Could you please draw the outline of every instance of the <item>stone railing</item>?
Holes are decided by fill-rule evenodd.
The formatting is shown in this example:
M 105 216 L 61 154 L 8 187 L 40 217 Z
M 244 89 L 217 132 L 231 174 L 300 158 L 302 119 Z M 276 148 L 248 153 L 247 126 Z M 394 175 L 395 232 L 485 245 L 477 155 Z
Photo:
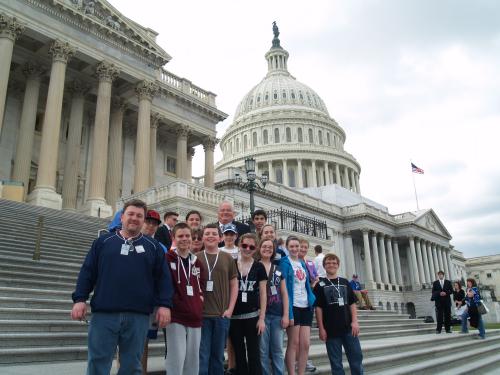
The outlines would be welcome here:
M 215 94 L 205 90 L 195 85 L 190 81 L 184 78 L 179 77 L 173 74 L 162 68 L 160 76 L 160 82 L 166 85 L 170 88 L 173 88 L 184 93 L 194 97 L 199 100 L 210 105 L 215 107 Z

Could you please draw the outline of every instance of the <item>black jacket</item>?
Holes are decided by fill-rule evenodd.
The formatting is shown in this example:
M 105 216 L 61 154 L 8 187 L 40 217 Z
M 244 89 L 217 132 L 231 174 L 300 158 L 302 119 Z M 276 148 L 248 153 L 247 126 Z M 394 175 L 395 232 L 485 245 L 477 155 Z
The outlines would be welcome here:
M 450 280 L 444 280 L 442 289 L 439 279 L 433 282 L 432 293 L 431 301 L 434 301 L 436 306 L 440 305 L 442 306 L 447 305 L 451 305 L 451 300 L 450 295 L 454 294 L 453 293 L 452 284 Z M 446 294 L 445 296 L 440 296 L 440 294 L 443 290 Z
M 236 241 L 236 245 L 238 242 L 238 240 L 243 234 L 252 232 L 251 231 L 249 225 L 234 220 L 231 222 L 235 225 L 238 232 L 238 238 Z M 224 241 L 222 241 L 219 243 L 219 247 L 223 247 L 224 245 Z M 220 225 L 219 221 L 214 224 L 219 225 Z
M 170 234 L 166 226 L 162 224 L 157 230 L 154 236 L 155 239 L 161 243 L 168 249 L 169 251 L 172 244 L 172 239 Z

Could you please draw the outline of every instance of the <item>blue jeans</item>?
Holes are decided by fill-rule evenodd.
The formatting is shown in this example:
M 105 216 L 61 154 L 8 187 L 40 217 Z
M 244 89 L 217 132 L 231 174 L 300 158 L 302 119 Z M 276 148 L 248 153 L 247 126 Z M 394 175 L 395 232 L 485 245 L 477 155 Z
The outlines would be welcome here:
M 467 311 L 466 311 L 462 314 L 461 319 L 461 331 L 465 333 L 469 332 L 468 331 L 468 324 L 467 322 L 469 315 Z M 478 326 L 479 336 L 483 338 L 485 338 L 485 331 L 484 322 L 481 315 L 479 315 L 478 322 Z
M 224 374 L 224 369 L 223 365 L 224 361 L 224 349 L 229 329 L 230 319 L 219 317 L 215 317 L 211 318 L 203 318 L 203 323 L 201 331 L 201 338 L 199 354 L 199 375 L 220 375 Z
M 146 338 L 149 326 L 149 315 L 137 313 L 97 313 L 92 313 L 92 318 L 89 326 L 88 335 L 88 360 L 87 375 L 109 375 L 117 346 L 119 349 L 120 367 L 117 375 L 141 375 L 142 371 L 141 360 L 143 353 Z
M 330 362 L 332 373 L 332 375 L 343 375 L 345 374 L 342 363 L 342 346 L 344 347 L 345 353 L 349 363 L 350 369 L 350 373 L 353 375 L 362 375 L 364 372 L 362 364 L 362 359 L 363 359 L 361 347 L 358 337 L 354 337 L 350 332 L 338 337 L 327 339 L 326 343 L 327 351 Z
M 265 329 L 260 338 L 260 357 L 262 368 L 262 375 L 283 375 L 284 371 L 283 339 L 284 331 L 281 326 L 281 316 L 273 315 L 266 315 L 265 320 Z

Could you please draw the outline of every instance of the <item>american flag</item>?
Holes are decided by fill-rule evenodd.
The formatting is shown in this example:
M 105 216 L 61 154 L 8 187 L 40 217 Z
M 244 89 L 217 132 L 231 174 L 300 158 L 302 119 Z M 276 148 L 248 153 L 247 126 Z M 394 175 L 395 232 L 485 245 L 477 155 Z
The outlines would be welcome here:
M 416 166 L 415 164 L 411 163 L 412 171 L 414 173 L 420 174 L 424 174 L 424 170 Z

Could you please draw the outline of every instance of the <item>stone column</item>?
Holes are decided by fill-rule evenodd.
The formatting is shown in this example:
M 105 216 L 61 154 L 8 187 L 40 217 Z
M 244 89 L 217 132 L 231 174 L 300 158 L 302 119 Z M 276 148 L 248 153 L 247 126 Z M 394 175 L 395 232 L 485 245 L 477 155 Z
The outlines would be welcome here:
M 71 100 L 70 119 L 68 131 L 68 136 L 66 144 L 66 149 L 63 184 L 62 191 L 62 209 L 73 211 L 77 209 L 78 180 L 80 169 L 81 140 L 84 112 L 85 96 L 89 89 L 89 86 L 78 80 L 74 80 L 69 90 L 72 96 Z
M 317 187 L 317 179 L 316 166 L 316 162 L 315 160 L 311 160 L 312 173 L 311 174 L 311 182 L 310 186 L 313 187 Z
M 403 285 L 403 281 L 401 268 L 401 264 L 399 252 L 399 246 L 397 240 L 394 239 L 393 242 L 394 260 L 395 258 L 396 274 L 397 282 L 399 285 Z
M 354 274 L 356 273 L 354 256 L 352 238 L 350 231 L 346 231 L 345 233 L 344 231 L 344 241 L 346 252 L 346 259 L 347 265 L 346 269 L 347 275 L 349 278 Z
M 386 247 L 388 259 L 389 269 L 390 283 L 395 284 L 397 284 L 395 269 L 393 253 L 391 237 L 387 236 L 386 239 Z
M 297 182 L 298 180 L 297 187 L 299 188 L 303 188 L 304 184 L 303 183 L 303 174 L 302 165 L 302 161 L 301 159 L 297 159 L 297 166 L 298 164 L 297 171 Z
M 364 249 L 364 254 L 365 276 L 365 284 L 368 286 L 373 287 L 373 283 L 372 260 L 370 251 L 369 236 L 369 230 L 367 229 L 362 229 Z
M 440 269 L 437 255 L 437 251 L 436 244 L 432 243 L 431 246 L 432 253 L 434 265 L 434 272 L 433 279 L 436 279 L 436 275 L 439 270 Z
M 268 167 L 269 181 L 275 182 L 274 176 L 273 173 L 272 165 L 272 161 L 269 160 L 268 163 Z
M 430 270 L 430 266 L 428 258 L 425 244 L 425 240 L 421 240 L 421 247 L 423 258 L 423 262 L 424 270 L 426 281 L 427 283 L 431 283 L 433 281 L 432 279 L 432 275 Z
M 325 175 L 325 185 L 329 185 L 331 184 L 330 177 L 329 167 L 329 163 L 325 161 L 324 163 Z
M 190 131 L 188 125 L 179 125 L 177 132 L 177 146 L 176 148 L 177 162 L 176 166 L 177 178 L 182 180 L 186 180 L 187 160 L 187 139 L 189 135 Z M 207 163 L 206 160 L 207 158 L 205 156 L 205 164 Z
M 125 101 L 120 98 L 116 97 L 112 99 L 111 107 L 110 128 L 108 151 L 108 162 L 106 186 L 106 202 L 115 210 L 117 201 L 120 197 L 122 188 L 123 164 L 122 156 L 123 152 L 123 118 L 126 107 Z
M 24 187 L 24 200 L 27 196 L 31 164 L 35 125 L 37 112 L 41 78 L 43 71 L 40 66 L 32 63 L 28 63 L 24 66 L 23 72 L 27 79 L 24 97 L 16 150 L 13 173 L 13 180 L 22 182 Z
M 420 243 L 420 239 L 416 238 L 415 237 L 416 253 L 418 265 L 419 278 L 421 283 L 425 283 L 426 279 L 424 271 L 422 255 Z
M 372 242 L 373 256 L 375 276 L 375 280 L 378 284 L 382 282 L 381 276 L 380 265 L 378 249 L 377 242 L 377 236 L 375 232 L 372 236 Z
M 106 203 L 105 197 L 108 153 L 108 144 L 110 117 L 112 83 L 119 73 L 118 69 L 113 64 L 103 61 L 98 64 L 96 68 L 96 74 L 99 80 L 97 97 L 92 150 L 88 197 L 84 207 L 83 212 L 90 216 L 107 217 L 112 216 L 113 212 L 111 206 Z
M 359 174 L 357 173 L 355 174 L 356 190 L 358 194 L 361 194 L 359 180 Z
M 429 261 L 430 273 L 430 278 L 431 282 L 435 280 L 435 268 L 433 259 L 432 254 L 430 243 L 429 241 L 426 241 L 425 244 L 427 255 Z
M 195 154 L 195 150 L 193 147 L 189 147 L 191 148 L 188 148 L 187 157 L 187 168 L 189 179 L 190 183 L 191 182 L 193 174 L 192 169 L 192 160 Z M 257 164 L 256 165 L 257 167 Z
M 348 173 L 348 167 L 346 166 L 344 166 L 344 172 L 345 188 L 349 190 L 350 190 L 350 185 Z
M 205 187 L 214 188 L 214 150 L 217 143 L 218 139 L 214 137 L 207 137 L 203 145 L 205 152 L 205 177 L 204 179 L 205 183 Z
M 283 159 L 282 162 L 282 167 L 283 185 L 288 186 L 289 186 L 289 182 L 287 170 L 288 170 L 287 161 L 287 159 Z
M 443 267 L 444 265 L 445 274 L 447 278 L 450 278 L 450 272 L 448 267 L 447 256 L 446 251 L 447 253 L 447 249 L 443 247 L 442 249 Z
M 352 186 L 352 190 L 355 192 L 357 192 L 355 179 L 354 174 L 354 170 L 352 169 L 350 169 L 350 174 Z
M 342 187 L 342 183 L 341 180 L 339 164 L 337 163 L 335 163 L 335 174 L 336 184 L 341 187 Z
M 7 92 L 13 50 L 15 41 L 20 35 L 24 31 L 24 27 L 14 18 L 9 17 L 2 12 L 0 15 L 0 136 L 2 130 Z
M 149 163 L 150 155 L 149 149 L 150 145 L 150 129 L 151 107 L 152 101 L 158 92 L 159 88 L 154 82 L 146 80 L 139 83 L 136 87 L 136 92 L 139 101 L 138 118 L 136 141 L 135 158 L 134 185 L 134 193 L 139 193 L 148 189 L 149 185 L 150 161 Z M 186 159 L 186 147 L 184 147 L 184 151 L 181 159 Z M 179 166 L 179 160 L 177 160 L 177 169 Z M 182 166 L 185 168 L 185 164 Z
M 156 183 L 156 162 L 157 140 L 157 131 L 159 123 L 160 117 L 156 114 L 152 114 L 150 120 L 150 144 L 149 167 L 149 186 L 154 187 Z
M 442 259 L 441 252 L 441 248 L 440 246 L 436 244 L 436 251 L 439 269 L 438 270 L 444 271 L 444 269 Z
M 74 53 L 74 49 L 64 42 L 57 40 L 51 44 L 49 52 L 52 56 L 52 65 L 45 112 L 44 116 L 38 168 L 36 186 L 34 190 L 28 197 L 28 202 L 35 205 L 48 207 L 56 209 L 61 209 L 62 205 L 62 198 L 56 191 L 56 177 L 61 117 L 66 69 L 68 60 Z
M 382 282 L 386 284 L 389 284 L 389 279 L 387 263 L 384 240 L 384 234 L 380 233 L 379 244 L 379 256 L 381 267 L 382 275 Z M 377 236 L 378 238 L 378 233 Z
M 419 272 L 417 262 L 417 258 L 415 246 L 415 240 L 413 236 L 409 236 L 410 252 L 410 259 L 411 269 L 414 276 L 413 279 L 414 279 L 414 283 L 418 285 L 420 287 L 421 282 L 420 281 Z
M 449 273 L 448 276 L 450 279 L 451 280 L 455 280 L 456 278 L 453 265 L 451 261 L 451 249 L 447 249 L 446 252 L 446 262 Z

